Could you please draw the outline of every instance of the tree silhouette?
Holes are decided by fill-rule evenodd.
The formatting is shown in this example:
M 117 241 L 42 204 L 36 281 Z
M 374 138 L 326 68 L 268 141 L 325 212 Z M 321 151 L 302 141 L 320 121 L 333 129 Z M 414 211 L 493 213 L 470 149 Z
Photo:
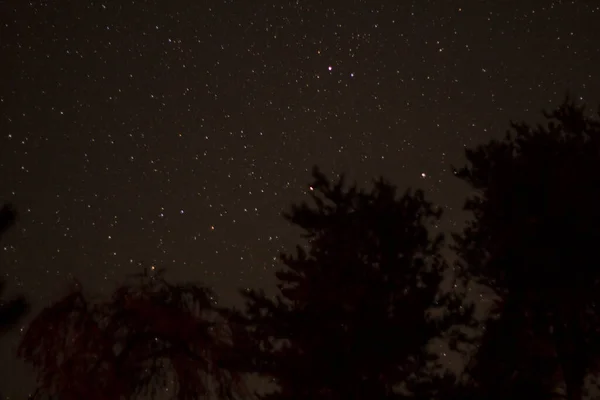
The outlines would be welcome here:
M 474 216 L 461 235 L 456 235 L 456 249 L 462 260 L 459 267 L 477 280 L 494 288 L 501 299 L 495 311 L 496 319 L 491 322 L 471 371 L 482 387 L 494 380 L 497 388 L 525 385 L 543 399 L 561 380 L 566 387 L 568 400 L 582 399 L 585 375 L 597 370 L 600 351 L 600 324 L 597 311 L 600 271 L 596 247 L 600 240 L 600 123 L 586 114 L 585 108 L 572 102 L 568 99 L 553 112 L 544 114 L 548 121 L 547 126 L 532 127 L 525 123 L 511 123 L 513 130 L 503 141 L 495 141 L 466 151 L 468 165 L 455 173 L 478 193 L 466 201 L 465 209 L 473 212 Z
M 281 254 L 281 259 L 287 268 L 277 272 L 280 293 L 274 298 L 255 290 L 243 292 L 247 302 L 245 316 L 238 312 L 238 318 L 245 323 L 253 345 L 245 355 L 252 369 L 271 379 L 281 388 L 276 392 L 261 397 L 270 400 L 313 399 L 390 399 L 403 397 L 396 391 L 403 383 L 406 388 L 432 388 L 418 383 L 427 380 L 423 373 L 429 363 L 437 360 L 426 348 L 430 340 L 451 327 L 460 318 L 433 318 L 428 313 L 432 306 L 457 305 L 451 297 L 438 294 L 445 264 L 439 253 L 443 235 L 431 236 L 426 225 L 438 221 L 441 212 L 426 201 L 421 191 L 409 192 L 398 198 L 395 187 L 380 179 L 374 183 L 374 189 L 369 193 L 354 187 L 345 188 L 343 176 L 334 186 L 316 168 L 313 173 L 314 183 L 310 186 L 314 207 L 305 204 L 295 205 L 283 217 L 304 230 L 309 246 L 297 246 L 296 255 Z M 465 317 L 470 311 L 464 308 L 462 314 L 452 315 Z
M 227 324 L 218 313 L 210 290 L 193 284 L 168 284 L 160 271 L 143 273 L 138 283 L 124 285 L 115 291 L 109 302 L 90 305 L 78 285 L 64 298 L 41 312 L 28 327 L 19 348 L 19 354 L 36 369 L 38 376 L 38 394 L 62 399 L 129 399 L 145 396 L 156 399 L 160 392 L 171 390 L 173 397 L 179 399 L 217 398 L 232 399 L 245 393 L 243 382 L 239 376 L 229 371 L 227 364 L 230 357 L 232 335 Z
M 9 301 L 4 301 L 0 300 L 0 333 L 5 333 L 15 325 L 25 314 L 29 308 L 28 303 L 23 296 L 19 296 Z M 17 218 L 17 212 L 11 204 L 5 204 L 0 210 L 0 240 L 9 228 L 13 226 Z M 5 285 L 3 279 L 0 283 L 0 295 L 3 293 Z

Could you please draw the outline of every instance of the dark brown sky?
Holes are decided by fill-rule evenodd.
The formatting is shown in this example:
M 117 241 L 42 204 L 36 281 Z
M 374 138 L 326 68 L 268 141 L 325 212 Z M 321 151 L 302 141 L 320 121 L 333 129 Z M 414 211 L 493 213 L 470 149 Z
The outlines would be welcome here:
M 312 165 L 317 164 L 329 175 L 344 172 L 362 185 L 380 174 L 402 187 L 426 188 L 430 198 L 447 208 L 443 231 L 462 221 L 460 210 L 466 191 L 453 177 L 449 165 L 462 163 L 463 148 L 503 135 L 510 119 L 538 120 L 540 108 L 558 106 L 567 90 L 596 107 L 600 89 L 599 4 L 592 1 L 278 1 L 40 1 L 8 0 L 0 4 L 0 200 L 15 202 L 22 215 L 19 224 L 4 241 L 1 262 L 11 292 L 23 291 L 34 304 L 34 313 L 64 292 L 69 276 L 77 277 L 89 290 L 107 293 L 127 275 L 151 265 L 168 267 L 172 278 L 200 280 L 213 284 L 225 303 L 234 303 L 237 287 L 273 286 L 273 268 L 279 251 L 299 240 L 298 235 L 279 215 L 290 203 L 305 199 Z M 0 389 L 10 396 L 28 392 L 21 366 L 10 355 L 18 339 L 17 331 L 0 343 Z

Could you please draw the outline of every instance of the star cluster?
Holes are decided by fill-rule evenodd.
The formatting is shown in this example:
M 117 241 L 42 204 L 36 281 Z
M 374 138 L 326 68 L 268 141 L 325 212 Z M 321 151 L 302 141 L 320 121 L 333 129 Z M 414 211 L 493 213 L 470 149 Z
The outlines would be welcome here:
M 582 100 L 598 101 L 600 55 L 595 35 L 600 6 L 591 1 L 333 1 L 153 1 L 87 2 L 7 0 L 0 3 L 0 197 L 16 204 L 21 220 L 3 242 L 2 263 L 10 291 L 26 293 L 37 311 L 61 294 L 72 276 L 91 290 L 108 293 L 129 274 L 154 266 L 167 267 L 172 278 L 203 281 L 214 286 L 224 303 L 234 303 L 238 287 L 273 287 L 273 270 L 278 264 L 278 253 L 299 241 L 298 232 L 279 216 L 291 203 L 307 199 L 311 167 L 316 164 L 333 179 L 342 172 L 363 187 L 380 174 L 402 187 L 420 187 L 447 211 L 441 230 L 457 229 L 464 217 L 460 210 L 467 190 L 452 176 L 451 166 L 462 163 L 464 148 L 503 135 L 510 119 L 539 119 L 541 108 L 557 106 L 568 90 Z M 18 336 L 2 343 L 2 359 L 9 360 Z M 0 385 L 19 394 L 9 381 L 2 379 Z

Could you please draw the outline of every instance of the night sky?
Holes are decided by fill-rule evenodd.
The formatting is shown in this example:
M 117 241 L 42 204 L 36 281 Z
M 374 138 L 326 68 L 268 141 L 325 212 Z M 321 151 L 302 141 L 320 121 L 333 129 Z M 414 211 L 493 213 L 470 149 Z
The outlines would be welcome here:
M 64 293 L 72 276 L 92 292 L 109 294 L 126 276 L 152 266 L 168 268 L 170 278 L 202 281 L 214 286 L 224 304 L 236 304 L 238 287 L 273 287 L 279 252 L 299 242 L 299 232 L 279 216 L 291 203 L 306 200 L 312 165 L 317 165 L 331 178 L 342 172 L 362 187 L 381 174 L 403 189 L 418 186 L 446 210 L 441 230 L 457 229 L 465 218 L 460 209 L 468 191 L 453 175 L 449 166 L 464 163 L 463 148 L 504 136 L 509 120 L 539 121 L 541 108 L 551 109 L 561 103 L 567 90 L 596 108 L 600 91 L 599 3 L 595 1 L 504 0 L 500 1 L 204 1 L 44 1 L 0 0 L 0 200 L 13 202 L 20 212 L 20 222 L 4 239 L 1 261 L 10 293 L 23 292 L 33 304 L 31 316 Z M 12 357 L 20 332 L 5 335 L 0 346 L 0 391 L 13 396 L 28 393 L 24 367 Z

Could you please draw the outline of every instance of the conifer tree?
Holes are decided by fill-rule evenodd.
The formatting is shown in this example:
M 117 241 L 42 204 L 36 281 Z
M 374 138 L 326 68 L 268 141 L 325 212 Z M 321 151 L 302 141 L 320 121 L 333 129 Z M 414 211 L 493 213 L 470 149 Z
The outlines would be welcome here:
M 525 123 L 512 123 L 512 130 L 503 141 L 494 141 L 466 151 L 468 165 L 456 172 L 457 176 L 471 186 L 476 194 L 468 199 L 465 208 L 474 214 L 462 234 L 455 236 L 462 271 L 476 280 L 493 288 L 500 298 L 471 371 L 479 385 L 497 393 L 496 388 L 526 387 L 539 398 L 549 398 L 551 391 L 564 382 L 569 400 L 580 400 L 583 395 L 584 380 L 587 374 L 596 372 L 600 353 L 600 321 L 598 317 L 600 266 L 595 248 L 600 242 L 600 123 L 586 113 L 586 108 L 567 100 L 552 113 L 544 113 L 548 124 L 534 127 Z
M 459 300 L 451 303 L 452 298 L 440 296 L 439 287 L 446 266 L 439 252 L 443 241 L 442 235 L 432 235 L 428 227 L 439 220 L 441 212 L 425 199 L 422 191 L 397 196 L 395 187 L 381 179 L 375 182 L 372 191 L 358 190 L 356 186 L 345 188 L 343 177 L 333 185 L 315 168 L 310 192 L 314 204 L 295 205 L 284 216 L 291 223 L 303 229 L 307 244 L 297 246 L 296 254 L 281 254 L 285 268 L 277 272 L 279 294 L 273 298 L 260 291 L 243 292 L 247 301 L 246 314 L 237 316 L 246 324 L 252 346 L 244 350 L 252 368 L 278 385 L 278 391 L 262 397 L 269 400 L 314 399 L 384 399 L 403 398 L 402 390 L 431 387 L 417 384 L 428 379 L 424 375 L 428 364 L 437 360 L 427 349 L 429 341 L 467 317 L 470 311 L 464 308 L 462 314 L 446 312 L 446 317 L 437 320 L 429 315 L 429 310 L 437 305 L 458 309 Z

